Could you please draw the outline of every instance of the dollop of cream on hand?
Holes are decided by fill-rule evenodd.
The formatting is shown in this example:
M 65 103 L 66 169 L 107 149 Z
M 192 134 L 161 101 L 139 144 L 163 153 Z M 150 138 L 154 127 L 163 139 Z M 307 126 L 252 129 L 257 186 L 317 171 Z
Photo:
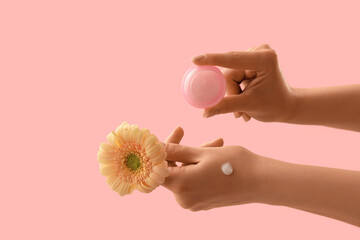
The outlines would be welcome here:
M 227 176 L 232 174 L 233 172 L 233 168 L 231 164 L 232 163 L 227 162 L 223 164 L 222 163 L 221 168 L 222 172 L 226 175 L 227 175 Z

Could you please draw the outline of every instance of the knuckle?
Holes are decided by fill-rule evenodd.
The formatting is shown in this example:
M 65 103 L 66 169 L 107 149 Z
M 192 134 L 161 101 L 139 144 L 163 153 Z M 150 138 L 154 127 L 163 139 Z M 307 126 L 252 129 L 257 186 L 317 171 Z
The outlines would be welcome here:
M 196 208 L 190 208 L 189 210 L 193 212 L 197 212 L 201 210 L 202 209 Z
M 275 60 L 277 59 L 277 55 L 275 50 L 271 49 L 267 50 L 264 52 L 264 53 L 266 57 L 270 60 Z
M 229 147 L 229 152 L 231 152 L 235 153 L 236 156 L 242 156 L 246 151 L 247 150 L 243 147 L 239 146 L 227 146 L 228 149 Z
M 182 208 L 186 209 L 190 209 L 191 207 L 191 205 L 187 202 L 182 201 L 178 203 Z
M 194 205 L 192 201 L 190 200 L 184 199 L 180 199 L 176 201 L 178 202 L 178 203 L 181 207 L 185 209 L 189 209 L 193 208 Z
M 223 101 L 221 105 L 220 104 L 218 112 L 221 113 L 229 113 L 230 111 L 230 105 L 228 101 Z
M 277 55 L 274 49 L 268 49 L 263 51 L 262 52 L 260 61 L 261 63 L 260 65 L 266 68 L 271 69 L 269 68 L 274 68 L 277 64 Z
M 197 203 L 199 204 L 195 204 L 190 208 L 189 209 L 190 211 L 195 212 L 207 210 L 204 205 L 206 204 L 203 203 Z
M 266 49 L 271 49 L 270 45 L 265 43 L 266 44 L 263 44 L 259 47 Z

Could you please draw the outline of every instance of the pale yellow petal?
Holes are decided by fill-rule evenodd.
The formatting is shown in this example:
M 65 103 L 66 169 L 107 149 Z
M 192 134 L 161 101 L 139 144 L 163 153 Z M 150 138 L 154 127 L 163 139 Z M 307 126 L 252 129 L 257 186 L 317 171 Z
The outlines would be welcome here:
M 115 151 L 107 151 L 102 148 L 101 147 L 98 151 L 97 155 L 99 156 L 97 157 L 102 156 L 114 156 Z
M 128 193 L 129 194 L 133 193 L 133 192 L 136 187 L 135 185 L 131 184 L 129 188 Z
M 127 122 L 126 121 L 122 122 L 116 129 L 117 134 L 118 133 L 120 129 L 125 128 L 129 128 L 130 124 Z
M 117 133 L 118 133 L 119 137 L 120 135 L 121 137 L 122 138 L 124 142 L 130 142 L 130 135 L 131 137 L 130 132 L 131 132 L 130 127 L 125 127 L 127 128 L 120 128 Z
M 119 177 L 115 176 L 111 176 L 107 178 L 106 181 L 109 186 L 112 186 L 117 179 L 119 179 Z
M 117 191 L 120 196 L 123 196 L 130 193 L 130 183 L 125 182 L 121 182 L 119 185 L 119 187 L 114 191 Z
M 117 148 L 115 146 L 105 143 L 101 143 L 100 145 L 100 149 L 105 152 L 113 152 L 117 151 Z
M 141 132 L 138 127 L 134 128 L 131 128 L 130 137 L 130 141 L 135 142 L 139 143 L 137 142 L 139 142 L 139 138 L 141 134 Z
M 106 152 L 100 151 L 98 151 L 97 158 L 99 163 L 107 164 L 114 163 L 115 158 L 114 154 Z
M 115 138 L 113 134 L 111 133 L 109 133 L 106 138 L 109 143 L 115 147 L 117 147 L 116 143 L 115 142 Z
M 117 188 L 122 181 L 121 180 L 118 176 L 111 176 L 113 177 L 109 177 L 108 180 L 109 181 L 107 181 L 112 190 L 118 189 Z M 111 178 L 113 179 L 109 180 Z
M 150 158 L 150 160 L 153 164 L 157 165 L 156 164 L 162 163 L 160 162 L 165 161 L 167 155 L 166 152 L 161 152 L 159 155 L 154 158 Z
M 143 132 L 139 129 L 138 129 L 132 133 L 132 138 L 134 142 L 139 144 L 142 145 L 141 141 Z
M 136 130 L 139 130 L 137 125 L 130 125 L 128 128 L 128 130 L 123 131 L 124 137 L 123 135 L 124 141 L 128 142 L 132 142 L 134 141 L 133 136 L 135 131 L 136 133 Z
M 102 165 L 113 165 L 115 163 L 113 159 L 99 158 L 98 157 L 98 162 Z
M 121 182 L 115 187 L 117 188 L 112 189 L 115 191 L 120 194 L 120 193 L 125 186 L 127 184 L 125 182 Z
M 150 178 L 155 181 L 158 185 L 160 185 L 164 183 L 165 177 L 162 176 L 154 172 L 153 171 L 150 175 Z
M 116 131 L 118 134 L 124 141 L 125 142 L 132 142 L 131 136 L 132 138 L 132 132 L 136 129 L 138 129 L 138 126 L 134 124 L 131 125 L 125 122 L 126 123 L 121 124 L 116 130 Z
M 164 177 L 167 177 L 169 174 L 168 165 L 166 161 L 165 161 L 161 162 L 161 163 L 154 166 L 153 169 L 154 172 Z
M 150 133 L 149 129 L 143 128 L 145 129 L 141 129 L 141 136 L 139 138 L 138 143 L 141 143 L 139 144 L 144 145 L 144 143 L 148 136 L 150 136 Z
M 106 165 L 104 166 L 100 166 L 100 173 L 105 176 L 111 176 L 115 174 L 117 169 L 115 165 Z
M 149 157 L 153 158 L 159 155 L 162 151 L 161 144 L 157 142 L 156 142 L 151 145 L 149 144 L 145 145 L 145 149 L 146 153 Z
M 122 139 L 117 133 L 113 132 L 112 131 L 112 136 L 113 134 L 115 141 L 114 139 L 116 147 L 121 148 L 124 143 L 123 137 Z
M 148 136 L 145 140 L 144 143 L 145 148 L 149 148 L 151 147 L 158 142 L 157 138 L 153 135 Z
M 150 187 L 149 188 L 155 189 L 159 184 L 157 184 L 154 180 L 149 177 L 149 178 L 146 179 L 145 182 L 146 185 Z
M 110 165 L 108 164 L 113 164 L 115 159 L 116 148 L 109 144 L 103 143 L 101 143 L 100 148 L 97 154 L 98 158 L 98 162 L 103 164 Z
M 101 159 L 111 161 L 115 160 L 115 157 L 112 155 L 102 154 L 98 154 L 98 160 Z
M 135 187 L 140 191 L 144 193 L 149 193 L 154 189 L 150 187 L 149 187 L 142 183 L 139 184 Z

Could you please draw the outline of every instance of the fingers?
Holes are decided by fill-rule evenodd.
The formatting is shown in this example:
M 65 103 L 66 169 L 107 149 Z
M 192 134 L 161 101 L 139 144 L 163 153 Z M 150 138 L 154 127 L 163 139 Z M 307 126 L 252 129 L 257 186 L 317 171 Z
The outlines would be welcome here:
M 170 161 L 188 163 L 195 163 L 199 162 L 200 151 L 202 151 L 198 148 L 195 148 L 183 145 L 169 143 L 165 145 L 165 150 L 167 154 L 167 160 Z
M 209 53 L 197 56 L 192 59 L 195 64 L 200 65 L 215 65 L 228 68 L 236 69 L 249 70 L 253 70 L 257 71 L 268 68 L 269 66 L 267 63 L 262 67 L 263 59 L 270 55 L 264 53 L 273 51 L 268 44 L 263 44 L 257 47 L 253 47 L 245 51 L 234 51 L 223 53 Z M 269 60 L 271 61 L 273 59 L 266 59 L 266 61 Z M 273 53 L 269 56 L 274 55 Z
M 227 91 L 227 95 L 237 95 L 242 93 L 249 84 L 252 81 L 249 79 L 252 79 L 256 77 L 256 72 L 251 70 L 244 70 L 246 71 L 241 70 L 227 69 L 222 71 L 225 77 L 226 81 Z M 250 120 L 251 118 L 248 114 L 241 112 L 234 112 L 234 114 L 235 118 L 239 118 L 243 116 L 243 118 L 246 122 Z M 210 114 L 207 116 L 210 117 L 214 115 Z M 207 110 L 203 113 L 206 114 Z
M 227 69 L 223 71 L 223 74 L 225 78 L 226 82 L 226 91 L 228 95 L 235 95 L 241 93 L 242 91 L 239 84 L 243 81 L 245 76 L 245 71 L 243 70 L 239 70 Z
M 165 143 L 175 143 L 179 144 L 182 139 L 184 135 L 184 130 L 179 126 L 175 128 L 172 132 L 167 138 L 165 141 Z
M 271 49 L 271 47 L 267 44 L 261 44 L 261 45 L 254 47 L 250 48 L 247 50 L 245 51 L 254 51 L 266 49 Z
M 193 171 L 195 166 L 192 164 L 198 162 L 198 157 L 200 153 L 198 148 L 193 148 L 176 144 L 167 144 L 165 149 L 167 152 L 168 157 L 174 159 L 178 159 L 176 161 L 182 162 L 181 167 L 172 167 L 168 168 L 170 172 L 169 176 L 165 178 L 165 182 L 161 185 L 172 191 L 175 191 L 176 187 L 181 180 L 185 178 L 189 175 L 195 174 L 191 171 Z M 202 144 L 201 147 L 221 147 L 225 144 L 221 137 L 210 142 Z
M 169 135 L 165 141 L 165 144 L 172 143 L 179 144 L 181 141 L 184 135 L 184 131 L 179 125 L 178 127 L 174 129 L 170 135 Z M 170 162 L 167 164 L 171 167 L 172 167 L 176 166 L 175 162 Z
M 256 50 L 256 47 L 252 47 L 248 49 L 245 51 L 249 51 L 249 52 L 254 50 L 255 48 Z
M 259 70 L 259 60 L 261 57 L 261 52 L 251 51 L 252 52 L 244 51 L 232 51 L 234 52 L 218 53 L 208 53 L 204 55 L 200 55 L 193 58 L 193 62 L 198 65 L 214 65 L 229 68 L 246 70 L 244 69 L 255 70 Z
M 227 69 L 223 71 L 223 74 L 225 78 L 226 82 L 226 91 L 227 95 L 236 95 L 241 93 L 242 91 L 240 84 L 244 79 L 245 75 L 245 71 L 243 70 L 242 70 Z M 242 112 L 234 112 L 234 116 L 237 118 L 241 116 L 242 114 Z
M 213 140 L 213 141 L 202 144 L 201 147 L 222 147 L 224 144 L 224 140 L 221 138 L 217 138 L 219 139 Z
M 240 87 L 243 92 L 244 90 L 250 82 L 251 81 L 247 79 L 252 79 L 256 77 L 257 74 L 256 71 L 249 70 L 245 70 L 245 78 L 248 78 L 240 83 Z M 267 44 L 263 44 L 257 47 L 253 47 L 247 50 L 247 51 L 252 52 L 250 51 L 266 50 L 266 49 L 270 50 L 272 48 Z M 244 113 L 235 113 L 235 117 L 239 118 L 240 117 L 242 116 L 245 122 L 248 122 L 251 118 L 248 114 Z
M 241 93 L 251 81 L 248 79 L 252 79 L 256 76 L 256 72 L 251 70 L 243 70 L 225 69 L 223 72 L 226 82 L 226 87 L 227 95 L 237 95 Z M 234 112 L 234 113 L 235 118 L 239 118 L 244 114 L 241 112 Z M 250 117 L 246 114 L 247 118 L 250 119 Z
M 247 86 L 250 82 L 250 80 L 246 79 L 247 80 L 243 80 L 240 85 L 240 87 L 242 90 L 243 92 Z M 248 122 L 251 118 L 248 114 L 244 113 L 240 115 L 243 117 L 243 118 L 245 122 Z M 252 76 L 250 72 L 249 74 L 251 76 Z
M 234 113 L 235 118 L 239 118 L 245 113 L 241 112 L 234 112 Z
M 255 48 L 254 50 L 253 48 L 254 51 L 259 50 L 271 49 L 270 45 L 268 44 L 261 44 L 260 46 L 256 47 Z
M 241 95 L 236 95 L 226 96 L 216 105 L 210 108 L 204 109 L 203 114 L 205 118 L 211 117 L 215 115 L 233 112 L 241 112 L 246 111 L 247 107 L 247 102 L 248 100 L 244 94 L 239 94 Z
M 224 140 L 221 138 L 220 138 L 213 140 L 213 141 L 202 144 L 200 147 L 222 147 L 224 144 Z M 182 163 L 181 166 L 187 166 L 191 164 L 188 163 Z
M 255 78 L 257 74 L 256 71 L 250 70 L 245 70 L 245 78 L 248 79 L 254 79 Z
M 240 84 L 240 87 L 243 92 L 245 89 L 249 84 L 251 80 L 247 79 L 243 80 Z
M 244 113 L 242 116 L 245 122 L 248 122 L 251 118 L 249 115 Z

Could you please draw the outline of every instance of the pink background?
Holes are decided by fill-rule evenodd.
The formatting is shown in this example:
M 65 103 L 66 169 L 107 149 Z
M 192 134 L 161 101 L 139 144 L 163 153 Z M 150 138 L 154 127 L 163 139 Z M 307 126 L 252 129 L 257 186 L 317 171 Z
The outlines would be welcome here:
M 181 95 L 180 84 L 183 74 L 191 64 L 190 57 L 203 53 L 245 49 L 267 42 L 277 51 L 284 76 L 292 87 L 312 87 L 358 83 L 360 78 L 358 74 L 360 49 L 359 21 L 359 4 L 354 1 L 303 1 L 297 4 L 292 1 L 179 1 L 0 1 L 0 50 L 1 158 L 0 239 L 220 239 L 226 237 L 232 239 L 359 239 L 360 232 L 358 228 L 338 221 L 288 208 L 253 204 L 193 213 L 178 206 L 171 193 L 162 187 L 147 195 L 138 193 L 121 198 L 107 186 L 104 177 L 100 175 L 96 158 L 99 143 L 105 141 L 105 136 L 124 120 L 148 128 L 162 140 L 179 124 L 185 129 L 184 144 L 195 145 L 222 136 L 227 144 L 241 145 L 259 154 L 296 163 L 360 170 L 359 133 L 314 126 L 305 126 L 237 120 L 230 115 L 205 119 L 201 116 L 202 111 L 190 106 Z

